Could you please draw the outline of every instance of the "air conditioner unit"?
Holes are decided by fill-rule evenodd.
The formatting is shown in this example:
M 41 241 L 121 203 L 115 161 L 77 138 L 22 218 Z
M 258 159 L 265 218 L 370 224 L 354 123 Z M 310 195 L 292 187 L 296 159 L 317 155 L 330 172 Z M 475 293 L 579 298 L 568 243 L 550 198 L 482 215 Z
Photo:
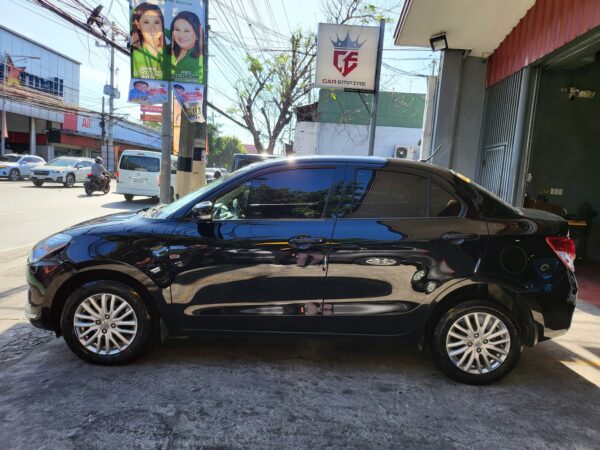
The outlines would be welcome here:
M 408 146 L 396 146 L 394 155 L 396 158 L 405 159 L 411 160 L 414 159 L 414 155 L 415 151 L 414 147 Z

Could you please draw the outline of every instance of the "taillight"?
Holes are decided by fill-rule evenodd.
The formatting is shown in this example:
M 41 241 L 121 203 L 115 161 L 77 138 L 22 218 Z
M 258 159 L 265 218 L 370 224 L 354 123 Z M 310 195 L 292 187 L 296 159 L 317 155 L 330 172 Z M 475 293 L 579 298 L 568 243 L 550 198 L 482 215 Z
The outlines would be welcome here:
M 158 176 L 158 187 L 160 187 L 161 183 L 161 178 L 159 174 Z
M 115 177 L 117 182 L 119 182 L 119 173 L 118 168 L 115 172 Z
M 576 254 L 575 245 L 573 240 L 568 237 L 546 237 L 546 241 L 552 249 L 570 271 L 575 271 L 574 264 Z

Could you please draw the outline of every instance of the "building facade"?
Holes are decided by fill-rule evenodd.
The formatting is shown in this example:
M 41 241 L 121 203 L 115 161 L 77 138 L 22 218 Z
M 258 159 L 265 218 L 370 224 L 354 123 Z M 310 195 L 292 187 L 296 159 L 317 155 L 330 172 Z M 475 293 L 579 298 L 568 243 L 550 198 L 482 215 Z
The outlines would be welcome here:
M 600 180 L 597 175 L 600 168 L 600 128 L 596 125 L 600 111 L 600 0 L 489 0 L 485 2 L 406 0 L 395 33 L 396 44 L 404 46 L 429 46 L 431 37 L 444 32 L 448 46 L 442 52 L 435 91 L 429 93 L 435 100 L 435 111 L 433 115 L 431 148 L 441 147 L 432 162 L 461 171 L 512 204 L 548 210 L 569 218 L 579 257 L 600 261 L 600 224 L 596 215 L 600 208 Z
M 370 116 L 366 105 L 371 105 L 371 94 L 360 95 L 355 92 L 336 91 L 320 89 L 318 104 L 298 108 L 294 144 L 294 155 L 368 155 L 368 149 Z M 418 159 L 426 95 L 389 92 L 380 92 L 374 150 L 375 156 L 393 156 L 406 154 L 407 159 Z
M 3 153 L 26 153 L 39 155 L 48 160 L 60 156 L 70 155 L 91 157 L 101 155 L 105 157 L 108 169 L 113 169 L 120 150 L 126 148 L 139 148 L 159 151 L 161 147 L 161 133 L 142 125 L 120 120 L 114 125 L 115 153 L 114 160 L 106 157 L 108 153 L 103 145 L 102 113 L 79 107 L 80 83 L 80 63 L 69 57 L 52 50 L 49 46 L 36 42 L 0 25 L 0 80 L 3 132 Z

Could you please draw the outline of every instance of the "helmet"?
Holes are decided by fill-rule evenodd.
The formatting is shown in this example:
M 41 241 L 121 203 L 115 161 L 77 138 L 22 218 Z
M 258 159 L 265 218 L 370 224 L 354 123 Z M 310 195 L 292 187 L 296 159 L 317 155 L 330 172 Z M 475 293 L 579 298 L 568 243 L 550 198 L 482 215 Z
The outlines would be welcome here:
M 103 163 L 103 159 L 100 157 L 96 157 L 95 160 L 96 163 L 101 164 Z

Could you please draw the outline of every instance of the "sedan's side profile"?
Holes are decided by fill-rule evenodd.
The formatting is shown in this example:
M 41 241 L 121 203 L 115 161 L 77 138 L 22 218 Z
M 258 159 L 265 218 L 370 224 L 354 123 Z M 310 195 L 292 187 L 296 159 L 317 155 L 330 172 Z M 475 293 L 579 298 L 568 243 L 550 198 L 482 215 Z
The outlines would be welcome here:
M 141 354 L 155 336 L 190 336 L 211 331 L 313 333 L 336 335 L 389 336 L 424 344 L 441 370 L 457 381 L 478 384 L 493 382 L 511 371 L 520 357 L 522 345 L 530 346 L 563 333 L 570 327 L 577 291 L 573 265 L 574 249 L 564 219 L 546 212 L 514 208 L 459 174 L 432 165 L 382 158 L 313 157 L 273 160 L 246 167 L 168 205 L 160 205 L 132 214 L 115 214 L 83 223 L 46 239 L 35 246 L 28 262 L 29 300 L 26 313 L 34 325 L 56 331 L 80 358 L 99 364 L 122 364 Z

